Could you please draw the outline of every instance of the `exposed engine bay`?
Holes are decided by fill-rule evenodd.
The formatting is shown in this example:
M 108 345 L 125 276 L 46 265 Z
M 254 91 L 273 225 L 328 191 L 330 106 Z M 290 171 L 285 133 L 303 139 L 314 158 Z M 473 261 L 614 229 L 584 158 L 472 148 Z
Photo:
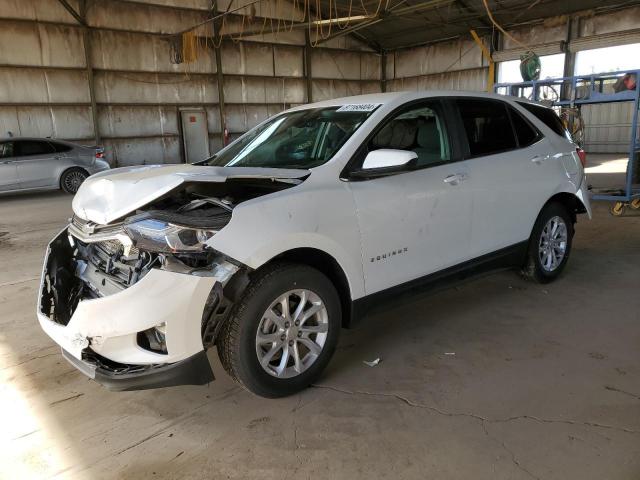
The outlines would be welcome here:
M 176 272 L 207 275 L 222 255 L 207 246 L 207 240 L 228 224 L 232 217 L 233 210 L 239 203 L 296 185 L 302 181 L 289 179 L 279 181 L 269 178 L 233 179 L 218 183 L 197 182 L 187 183 L 123 217 L 105 225 L 100 225 L 74 215 L 68 228 L 52 241 L 48 262 L 45 266 L 43 289 L 41 299 L 41 312 L 55 322 L 66 326 L 81 300 L 104 297 L 116 293 L 133 285 L 155 268 Z

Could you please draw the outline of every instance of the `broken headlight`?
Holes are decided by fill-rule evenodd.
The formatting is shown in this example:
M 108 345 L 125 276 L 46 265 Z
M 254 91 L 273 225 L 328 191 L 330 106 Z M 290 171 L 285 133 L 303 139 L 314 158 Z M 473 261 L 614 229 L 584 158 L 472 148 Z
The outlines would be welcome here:
M 206 242 L 218 231 L 210 229 L 190 227 L 178 225 L 167 221 L 154 218 L 144 218 L 125 223 L 125 230 L 138 249 L 154 252 L 165 253 L 198 252 L 205 250 L 207 247 Z

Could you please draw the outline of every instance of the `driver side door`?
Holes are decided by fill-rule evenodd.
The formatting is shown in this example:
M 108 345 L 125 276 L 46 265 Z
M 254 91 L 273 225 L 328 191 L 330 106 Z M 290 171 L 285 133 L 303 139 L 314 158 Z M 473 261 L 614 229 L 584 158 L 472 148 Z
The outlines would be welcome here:
M 349 184 L 355 201 L 360 235 L 366 295 L 372 294 L 431 274 L 468 260 L 470 255 L 472 200 L 468 163 L 462 160 L 450 137 L 450 121 L 445 113 L 444 104 L 438 100 L 429 100 L 411 104 L 399 110 L 384 122 L 357 154 L 356 170 L 368 152 L 379 149 L 414 151 L 418 156 L 416 168 L 396 174 L 359 180 L 352 176 Z

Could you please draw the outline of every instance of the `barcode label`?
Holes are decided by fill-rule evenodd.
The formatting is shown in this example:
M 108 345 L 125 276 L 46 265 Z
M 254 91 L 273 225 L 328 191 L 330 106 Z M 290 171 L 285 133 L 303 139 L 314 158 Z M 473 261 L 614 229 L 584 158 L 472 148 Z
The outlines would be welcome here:
M 345 111 L 349 112 L 353 111 L 368 112 L 372 111 L 378 107 L 381 103 L 377 103 L 373 104 L 349 104 L 341 106 L 336 112 L 345 112 Z

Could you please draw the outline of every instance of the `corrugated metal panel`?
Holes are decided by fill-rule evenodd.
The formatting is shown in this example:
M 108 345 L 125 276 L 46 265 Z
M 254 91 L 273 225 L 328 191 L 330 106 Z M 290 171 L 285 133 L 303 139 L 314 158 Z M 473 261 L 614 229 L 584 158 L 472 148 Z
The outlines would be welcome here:
M 459 90 L 482 91 L 486 90 L 486 84 L 488 73 L 488 68 L 472 69 L 417 77 L 403 78 L 395 79 L 387 83 L 387 91 L 411 91 L 435 89 L 442 90 Z
M 115 167 L 146 164 L 155 164 L 180 163 L 181 159 L 180 154 L 180 143 L 178 137 L 171 137 L 167 138 L 149 138 L 127 139 L 105 139 L 103 143 L 105 148 L 105 156 L 111 165 Z
M 632 30 L 579 38 L 571 41 L 569 45 L 569 50 L 572 52 L 577 52 L 585 50 L 638 43 L 640 43 L 640 29 L 636 29 Z
M 314 78 L 323 79 L 339 79 L 352 80 L 361 78 L 361 73 L 360 54 L 356 52 L 348 52 L 321 50 L 313 50 L 311 55 L 312 61 L 312 66 L 311 70 Z
M 207 11 L 200 12 L 188 10 L 172 10 L 126 2 L 119 2 L 116 9 L 111 1 L 93 2 L 87 13 L 87 21 L 91 26 L 160 33 L 172 33 L 181 31 L 205 20 L 209 16 Z
M 178 65 L 172 64 L 170 60 L 170 44 L 168 39 L 162 37 L 122 32 L 106 31 L 93 31 L 92 36 L 92 64 L 95 68 L 102 69 L 143 71 L 156 72 L 199 72 L 203 73 L 210 72 L 215 72 L 215 61 L 210 49 L 198 44 L 197 55 L 198 59 L 195 63 Z
M 86 72 L 75 70 L 56 70 L 21 68 L 0 68 L 0 76 L 2 80 L 0 90 L 0 103 L 88 103 L 90 99 Z
M 585 148 L 587 152 L 602 153 L 628 153 L 630 145 L 631 128 L 633 109 L 633 103 L 629 102 L 585 105 L 581 109 L 585 127 Z
M 81 31 L 79 29 L 54 25 L 5 21 L 0 21 L 0 64 L 71 67 L 83 67 L 85 63 L 84 51 L 82 45 Z
M 110 106 L 98 108 L 98 120 L 102 136 L 107 137 L 119 137 L 148 136 L 170 134 L 178 135 L 178 111 L 176 107 L 163 107 L 159 106 L 137 107 Z
M 15 107 L 0 106 L 0 136 L 6 136 L 9 131 L 18 136 L 50 137 L 68 139 L 87 139 L 92 137 L 93 131 L 90 107 L 58 106 L 26 107 L 25 106 Z
M 541 56 L 562 53 L 562 42 L 553 42 L 555 43 L 531 45 L 529 49 L 517 48 L 506 50 L 495 51 L 492 56 L 494 61 L 498 62 L 514 60 L 517 60 L 529 50 L 533 50 L 537 55 Z
M 0 3 L 0 18 L 15 18 L 36 20 L 54 22 L 65 22 L 72 23 L 76 21 L 59 2 L 47 2 L 44 6 L 42 0 L 3 0 Z M 78 4 L 77 0 L 68 0 L 70 5 L 78 11 Z
M 400 50 L 395 53 L 395 78 L 411 77 L 455 70 L 462 70 L 481 67 L 483 65 L 482 54 L 480 50 L 473 41 L 462 41 L 444 42 L 422 47 Z M 389 78 L 392 78 L 389 71 Z
M 112 72 L 95 72 L 95 89 L 97 102 L 103 103 L 214 103 L 218 101 L 217 81 L 212 77 L 195 75 L 188 77 L 184 75 L 162 74 L 147 73 L 149 74 Z

